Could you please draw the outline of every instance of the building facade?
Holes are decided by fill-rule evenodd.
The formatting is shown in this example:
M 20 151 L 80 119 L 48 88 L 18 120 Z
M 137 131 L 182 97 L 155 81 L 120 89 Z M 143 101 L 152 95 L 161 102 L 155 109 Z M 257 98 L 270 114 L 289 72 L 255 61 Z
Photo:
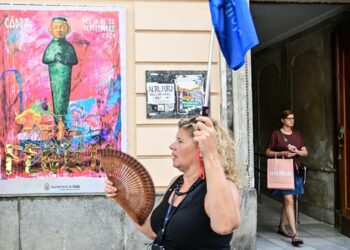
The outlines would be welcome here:
M 174 139 L 177 128 L 177 119 L 147 119 L 146 98 L 146 71 L 159 70 L 173 71 L 178 70 L 203 71 L 207 70 L 211 28 L 211 23 L 208 0 L 178 1 L 174 0 L 160 1 L 137 0 L 125 1 L 73 1 L 65 0 L 58 3 L 53 1 L 4 1 L 10 5 L 22 5 L 117 6 L 125 8 L 126 16 L 126 95 L 127 147 L 128 153 L 138 159 L 148 170 L 156 187 L 158 201 L 171 179 L 179 173 L 171 166 L 171 153 L 168 147 Z M 28 195 L 4 196 L 0 197 L 0 249 L 144 249 L 149 240 L 137 231 L 119 206 L 105 198 L 103 193 L 85 195 L 54 195 L 48 196 Z M 254 184 L 253 125 L 250 55 L 248 54 L 246 65 L 234 73 L 226 69 L 226 63 L 222 58 L 217 44 L 215 41 L 212 64 L 210 99 L 211 117 L 228 124 L 232 131 L 236 144 L 236 155 L 237 163 L 240 167 L 243 180 L 242 201 L 242 225 L 234 234 L 232 249 L 255 249 L 256 221 L 257 210 Z

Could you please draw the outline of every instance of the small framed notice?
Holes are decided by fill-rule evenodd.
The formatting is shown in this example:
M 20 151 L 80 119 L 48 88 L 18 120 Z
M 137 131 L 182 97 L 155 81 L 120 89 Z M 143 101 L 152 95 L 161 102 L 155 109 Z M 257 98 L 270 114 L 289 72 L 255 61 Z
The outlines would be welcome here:
M 204 98 L 206 71 L 146 71 L 146 85 L 147 107 L 147 118 L 174 118 L 189 117 L 201 114 Z

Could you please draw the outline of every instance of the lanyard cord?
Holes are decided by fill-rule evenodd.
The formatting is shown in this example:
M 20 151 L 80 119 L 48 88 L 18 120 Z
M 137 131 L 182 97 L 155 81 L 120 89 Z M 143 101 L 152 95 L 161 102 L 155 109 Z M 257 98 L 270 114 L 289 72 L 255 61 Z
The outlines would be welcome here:
M 169 222 L 170 218 L 172 217 L 179 207 L 184 201 L 188 194 L 194 190 L 201 182 L 202 184 L 202 179 L 198 178 L 194 184 L 190 187 L 188 191 L 184 192 L 179 192 L 179 190 L 181 186 L 183 183 L 183 177 L 182 177 L 177 184 L 175 190 L 174 188 L 174 193 L 168 208 L 167 211 L 165 218 L 164 217 L 163 227 L 157 235 L 155 242 L 160 243 L 164 240 L 163 239 L 165 232 L 166 227 Z M 174 201 L 176 196 L 183 196 L 181 195 L 186 195 L 180 204 L 176 207 L 172 206 L 174 205 Z
M 176 194 L 174 191 L 174 194 L 167 210 L 166 216 L 165 216 L 163 224 L 163 229 L 162 229 L 164 232 L 164 229 L 168 223 L 170 218 L 171 218 L 171 217 L 175 212 L 177 208 L 177 206 L 173 211 L 173 206 Z
M 174 199 L 175 201 L 176 192 L 174 192 L 174 194 L 168 207 L 166 215 L 164 219 L 163 226 L 162 228 L 157 235 L 156 239 L 155 240 L 156 243 L 161 244 L 163 241 L 163 239 L 165 232 L 166 227 L 170 219 L 174 214 L 179 206 L 179 205 L 173 209 Z M 178 188 L 177 186 L 175 190 Z
M 174 190 L 174 193 L 168 208 L 167 211 L 166 215 L 164 219 L 163 225 L 163 229 L 165 228 L 169 221 L 172 216 L 175 212 L 179 206 L 175 207 L 175 209 L 172 208 L 174 208 L 173 204 L 174 204 L 175 197 L 178 196 L 186 195 L 185 197 L 186 199 L 187 194 L 188 194 L 194 190 L 202 181 L 201 177 L 200 179 L 199 177 L 186 192 L 181 192 L 179 191 L 184 181 L 183 180 L 183 176 L 178 182 Z

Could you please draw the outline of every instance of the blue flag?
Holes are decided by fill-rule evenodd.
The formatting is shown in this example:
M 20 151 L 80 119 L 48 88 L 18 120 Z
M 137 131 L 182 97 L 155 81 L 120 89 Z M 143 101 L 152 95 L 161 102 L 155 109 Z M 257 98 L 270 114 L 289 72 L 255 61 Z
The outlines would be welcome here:
M 243 65 L 246 52 L 259 43 L 259 41 L 255 29 L 248 5 L 247 0 L 209 0 L 212 21 L 220 46 L 222 52 L 227 62 L 232 69 L 237 70 Z

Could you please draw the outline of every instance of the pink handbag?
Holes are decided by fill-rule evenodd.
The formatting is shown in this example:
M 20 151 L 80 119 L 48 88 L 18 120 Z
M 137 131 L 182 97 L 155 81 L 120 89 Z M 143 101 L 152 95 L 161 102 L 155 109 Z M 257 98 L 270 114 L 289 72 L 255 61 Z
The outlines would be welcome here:
M 295 190 L 294 175 L 293 159 L 287 159 L 271 158 L 273 159 L 268 159 L 267 164 L 267 188 L 272 189 Z

